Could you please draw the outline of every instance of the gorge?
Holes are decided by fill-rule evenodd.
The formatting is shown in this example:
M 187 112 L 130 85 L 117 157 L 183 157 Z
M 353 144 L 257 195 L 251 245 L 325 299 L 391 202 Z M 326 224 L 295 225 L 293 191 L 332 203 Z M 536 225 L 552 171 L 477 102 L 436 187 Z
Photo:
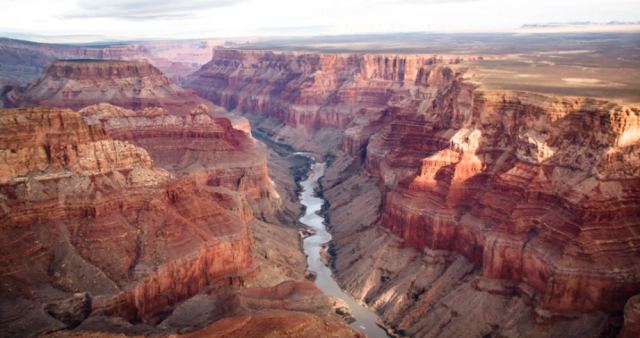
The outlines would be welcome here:
M 341 285 L 356 297 L 377 309 L 385 320 L 411 336 L 506 335 L 552 335 L 560 333 L 579 336 L 588 332 L 605 332 L 618 325 L 608 315 L 618 313 L 638 288 L 638 146 L 638 107 L 621 105 L 597 99 L 541 95 L 527 92 L 481 90 L 464 80 L 464 59 L 421 56 L 297 53 L 216 49 L 212 60 L 186 80 L 186 85 L 213 102 L 246 115 L 259 130 L 297 148 L 334 157 L 322 181 L 323 193 L 331 206 L 328 213 L 333 234 L 334 270 Z M 502 321 L 503 313 L 509 313 L 512 320 Z
M 318 214 L 326 201 L 316 196 L 317 181 L 323 177 L 326 164 L 315 162 L 311 166 L 307 179 L 301 182 L 302 190 L 300 194 L 300 201 L 305 210 L 304 215 L 299 219 L 302 224 L 312 229 L 312 234 L 303 240 L 303 246 L 307 259 L 308 270 L 315 274 L 315 282 L 322 291 L 326 294 L 343 300 L 349 308 L 349 313 L 353 318 L 352 327 L 361 331 L 369 337 L 387 337 L 386 333 L 378 327 L 378 318 L 373 312 L 355 301 L 343 291 L 334 279 L 331 270 L 323 263 L 322 252 L 323 248 L 331 239 L 331 234 L 327 231 L 324 219 Z
M 0 116 L 0 261 L 0 336 L 112 336 L 279 337 L 384 337 L 390 335 L 417 337 L 636 337 L 640 326 L 640 110 L 632 85 L 620 80 L 600 97 L 564 95 L 581 91 L 584 82 L 560 91 L 550 85 L 537 91 L 514 82 L 496 84 L 497 73 L 546 77 L 542 70 L 553 59 L 561 73 L 565 63 L 599 75 L 602 54 L 597 41 L 588 61 L 570 59 L 582 54 L 564 50 L 554 55 L 504 48 L 505 53 L 386 53 L 296 49 L 216 47 L 206 55 L 211 60 L 190 71 L 167 74 L 151 56 L 142 61 L 134 52 L 96 61 L 114 51 L 46 46 L 29 46 L 29 53 L 55 52 L 37 58 L 38 62 L 70 55 L 2 89 Z M 168 43 L 154 46 L 170 59 L 200 45 Z M 527 63 L 526 73 L 513 72 L 516 63 Z M 10 42 L 10 53 L 26 48 Z

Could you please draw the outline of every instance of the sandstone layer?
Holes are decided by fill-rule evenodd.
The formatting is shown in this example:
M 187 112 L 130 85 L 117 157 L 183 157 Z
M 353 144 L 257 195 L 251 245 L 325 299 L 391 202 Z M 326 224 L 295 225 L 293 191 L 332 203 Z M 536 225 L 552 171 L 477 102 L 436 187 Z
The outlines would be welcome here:
M 344 287 L 379 310 L 387 322 L 414 336 L 454 336 L 467 330 L 481 336 L 494 333 L 528 335 L 563 332 L 598 334 L 612 328 L 607 315 L 620 312 L 628 298 L 640 291 L 640 171 L 640 108 L 595 99 L 571 97 L 552 97 L 522 92 L 482 91 L 463 80 L 463 60 L 421 56 L 280 53 L 215 49 L 213 59 L 187 81 L 189 86 L 215 103 L 248 115 L 273 139 L 336 157 L 323 183 L 331 207 L 327 210 L 336 236 L 333 245 L 336 273 Z M 506 311 L 514 313 L 512 322 L 505 323 L 498 318 Z M 483 313 L 494 314 L 472 324 L 464 324 Z M 298 137 L 334 142 L 300 142 Z M 477 306 L 466 306 L 470 298 L 477 299 Z
M 235 199 L 249 198 L 254 205 L 261 204 L 260 208 L 273 212 L 277 205 L 277 196 L 271 197 L 273 188 L 267 172 L 266 160 L 260 148 L 250 136 L 248 124 L 243 118 L 228 118 L 226 111 L 201 98 L 191 91 L 176 86 L 155 67 L 145 62 L 93 60 L 68 60 L 53 62 L 38 80 L 24 89 L 8 92 L 7 101 L 16 106 L 51 106 L 78 109 L 89 124 L 101 124 L 112 138 L 130 142 L 146 149 L 157 164 L 168 170 L 191 175 L 200 184 L 225 188 L 235 191 L 241 190 L 244 194 Z M 244 208 L 245 220 L 252 215 L 252 210 Z
M 268 174 L 266 159 L 260 146 L 246 132 L 234 128 L 228 118 L 212 116 L 206 105 L 199 105 L 186 115 L 176 115 L 163 108 L 147 108 L 138 112 L 103 103 L 83 108 L 80 113 L 90 123 L 101 124 L 113 138 L 127 141 L 146 149 L 156 164 L 166 169 L 191 175 L 206 185 L 219 187 L 242 192 L 244 197 L 256 205 L 262 203 L 262 207 L 274 214 L 278 206 L 278 198 Z
M 61 301 L 69 293 L 85 291 L 94 295 L 93 306 L 131 320 L 146 320 L 163 308 L 197 292 L 205 285 L 216 278 L 239 275 L 252 266 L 251 240 L 247 226 L 238 215 L 228 211 L 230 201 L 225 201 L 212 189 L 196 185 L 192 178 L 174 178 L 172 174 L 155 166 L 145 150 L 125 142 L 112 140 L 101 126 L 86 124 L 79 114 L 68 110 L 40 108 L 3 110 L 2 115 L 2 198 L 3 263 L 2 280 L 4 286 L 3 305 L 9 307 L 12 299 L 22 299 L 43 303 Z
M 381 108 L 385 108 L 394 91 L 392 87 L 399 82 L 421 84 L 429 81 L 429 65 L 437 63 L 460 63 L 460 59 L 443 59 L 438 57 L 416 56 L 328 54 L 287 54 L 264 51 L 244 51 L 215 48 L 212 60 L 186 80 L 186 86 L 195 89 L 200 95 L 225 108 L 242 112 L 257 112 L 280 120 L 291 126 L 343 128 L 356 119 L 370 119 L 369 114 L 377 114 Z

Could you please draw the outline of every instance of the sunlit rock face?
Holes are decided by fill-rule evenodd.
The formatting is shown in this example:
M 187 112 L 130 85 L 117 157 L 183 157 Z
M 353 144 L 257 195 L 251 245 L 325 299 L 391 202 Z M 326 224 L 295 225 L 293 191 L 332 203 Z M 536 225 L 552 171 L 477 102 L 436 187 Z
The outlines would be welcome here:
M 186 82 L 201 95 L 229 109 L 280 122 L 263 124 L 272 135 L 279 136 L 291 126 L 307 129 L 311 138 L 332 131 L 340 141 L 338 149 L 328 149 L 330 142 L 309 149 L 338 155 L 324 178 L 325 196 L 331 204 L 328 212 L 336 236 L 334 242 L 336 275 L 346 289 L 379 309 L 386 321 L 413 335 L 445 335 L 463 332 L 490 333 L 498 326 L 503 333 L 545 332 L 549 334 L 566 330 L 580 332 L 604 330 L 600 320 L 589 318 L 589 324 L 563 324 L 558 315 L 620 312 L 628 298 L 640 291 L 640 173 L 639 108 L 589 98 L 553 97 L 521 92 L 483 91 L 464 81 L 461 68 L 449 66 L 465 60 L 414 56 L 285 53 L 217 49 L 211 61 Z M 491 318 L 507 311 L 522 322 L 504 323 Z M 482 312 L 488 316 L 471 327 L 462 323 Z M 476 298 L 478 307 L 463 308 L 463 295 Z M 556 323 L 542 328 L 532 320 Z
M 537 97 L 528 94 L 476 93 L 462 96 L 471 100 L 461 104 L 470 108 L 459 115 L 454 111 L 439 117 L 434 113 L 428 115 L 432 120 L 418 118 L 410 123 L 393 121 L 386 131 L 372 138 L 368 148 L 367 165 L 380 175 L 392 189 L 387 195 L 381 223 L 402 237 L 407 243 L 421 250 L 426 247 L 456 251 L 481 265 L 484 276 L 519 281 L 532 286 L 542 295 L 541 306 L 558 311 L 617 311 L 640 285 L 638 278 L 638 225 L 640 175 L 637 155 L 639 144 L 620 143 L 624 136 L 638 124 L 639 110 L 591 100 Z M 399 146 L 420 143 L 409 142 L 408 138 L 427 141 L 420 156 L 407 156 Z M 416 174 L 397 166 L 397 162 L 418 169 Z

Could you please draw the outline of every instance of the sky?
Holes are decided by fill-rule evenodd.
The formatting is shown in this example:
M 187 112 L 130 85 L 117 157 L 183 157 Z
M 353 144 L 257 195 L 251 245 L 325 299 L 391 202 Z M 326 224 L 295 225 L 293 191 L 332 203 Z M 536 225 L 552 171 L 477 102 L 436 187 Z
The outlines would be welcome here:
M 120 40 L 170 38 L 214 38 L 268 36 L 300 36 L 408 32 L 465 32 L 510 30 L 526 24 L 585 21 L 599 22 L 640 20 L 640 0 L 385 0 L 155 0 L 0 0 L 0 35 L 18 38 L 64 42 L 85 38 L 89 39 Z

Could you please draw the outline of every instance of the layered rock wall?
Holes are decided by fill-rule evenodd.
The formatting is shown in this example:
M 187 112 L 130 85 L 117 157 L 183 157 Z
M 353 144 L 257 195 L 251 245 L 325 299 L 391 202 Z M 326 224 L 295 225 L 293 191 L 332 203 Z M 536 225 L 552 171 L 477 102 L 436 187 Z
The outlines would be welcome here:
M 372 141 L 368 149 L 375 155 L 385 153 L 381 161 L 368 157 L 374 164 L 382 163 L 379 170 L 382 177 L 396 177 L 397 182 L 386 180 L 394 188 L 388 193 L 381 222 L 418 249 L 426 247 L 456 251 L 481 264 L 484 276 L 525 282 L 543 294 L 543 307 L 561 311 L 616 311 L 638 287 L 637 272 L 638 237 L 634 235 L 638 226 L 638 186 L 637 159 L 629 157 L 609 168 L 610 158 L 637 151 L 638 144 L 619 146 L 623 135 L 636 128 L 638 109 L 587 100 L 555 100 L 547 98 L 496 94 L 473 98 L 467 121 L 455 129 L 434 127 L 432 122 L 424 122 L 428 131 L 423 139 L 437 137 L 436 146 L 422 153 L 424 157 L 403 158 L 406 162 L 390 156 L 396 147 L 391 136 Z M 408 174 L 394 163 L 419 163 L 417 175 Z M 405 128 L 403 122 L 392 122 L 388 135 Z M 585 131 L 576 133 L 576 126 Z
M 203 185 L 222 187 L 235 191 L 240 191 L 244 194 L 235 198 L 244 198 L 263 212 L 275 212 L 278 203 L 268 176 L 265 156 L 246 130 L 239 130 L 234 127 L 246 128 L 246 121 L 240 118 L 229 118 L 225 110 L 199 97 L 191 91 L 180 88 L 167 79 L 157 68 L 145 62 L 102 60 L 60 60 L 51 64 L 37 82 L 22 90 L 15 90 L 9 93 L 11 104 L 18 106 L 53 106 L 79 109 L 90 124 L 101 124 L 112 138 L 130 142 L 147 150 L 156 164 L 166 169 L 192 175 Z M 242 213 L 245 220 L 251 217 L 251 209 L 243 208 Z
M 214 107 L 191 91 L 183 89 L 174 84 L 155 67 L 145 61 L 83 60 L 59 60 L 50 64 L 40 78 L 24 88 L 14 88 L 4 94 L 5 106 L 9 107 L 26 106 L 35 106 L 64 107 L 74 109 L 80 109 L 86 106 L 99 103 L 108 103 L 136 110 L 151 107 L 160 107 L 168 110 L 175 114 L 187 114 L 200 105 L 208 105 L 210 109 Z
M 102 124 L 87 124 L 81 115 L 69 110 L 50 108 L 28 108 L 2 111 L 1 128 L 2 132 L 1 151 L 2 236 L 1 251 L 4 264 L 2 271 L 3 300 L 24 298 L 40 302 L 54 301 L 67 292 L 85 291 L 98 298 L 93 301 L 93 315 L 117 315 L 132 321 L 152 322 L 177 303 L 226 278 L 232 278 L 236 287 L 243 279 L 243 275 L 253 270 L 252 237 L 246 222 L 252 219 L 252 212 L 243 198 L 259 198 L 243 194 L 242 187 L 248 192 L 257 187 L 235 182 L 226 188 L 240 193 L 219 191 L 225 184 L 209 184 L 197 174 L 176 178 L 170 172 L 155 166 L 152 158 L 145 150 L 123 140 L 113 140 Z M 223 119 L 227 132 L 233 131 L 228 120 Z M 204 172 L 207 179 L 215 174 Z M 246 133 L 235 131 L 246 139 Z
M 132 319 L 140 319 L 182 299 L 199 291 L 210 281 L 230 275 L 240 275 L 252 268 L 251 241 L 247 225 L 237 214 L 230 211 L 241 207 L 241 203 L 225 197 L 188 177 L 177 179 L 170 173 L 155 166 L 146 151 L 125 142 L 111 140 L 100 125 L 87 125 L 78 113 L 60 109 L 30 108 L 2 111 L 2 118 L 2 225 L 3 237 L 2 250 L 4 265 L 2 278 L 12 296 L 40 299 L 53 299 L 64 290 L 86 291 L 109 298 L 112 293 L 123 290 L 120 306 L 136 314 Z M 47 290 L 47 285 L 55 285 L 60 291 Z
M 395 90 L 404 90 L 402 86 L 427 83 L 430 78 L 428 67 L 433 64 L 455 62 L 459 60 L 420 56 L 327 54 L 277 53 L 266 51 L 245 51 L 217 48 L 211 61 L 186 80 L 186 86 L 195 89 L 198 94 L 227 109 L 250 113 L 255 112 L 278 119 L 289 125 L 312 128 L 325 127 L 343 128 L 358 117 L 384 108 Z
M 319 152 L 334 152 L 340 164 L 329 170 L 324 187 L 331 191 L 329 217 L 336 217 L 336 271 L 346 288 L 387 312 L 386 303 L 401 306 L 390 319 L 414 309 L 416 302 L 433 302 L 448 294 L 394 293 L 400 282 L 408 283 L 407 271 L 366 271 L 357 268 L 359 263 L 370 267 L 369 249 L 358 245 L 360 234 L 367 243 L 389 235 L 367 229 L 372 223 L 399 236 L 403 247 L 454 252 L 475 265 L 483 279 L 515 282 L 540 313 L 616 313 L 640 288 L 640 238 L 637 234 L 640 225 L 639 108 L 588 98 L 546 96 L 522 92 L 482 91 L 463 80 L 464 59 L 410 56 L 282 53 L 217 49 L 212 60 L 186 82 L 200 94 L 230 109 L 278 121 L 263 124 L 273 136 L 292 126 L 307 128 L 313 137 L 332 131 L 342 139 L 340 150 L 318 146 Z M 361 198 L 352 194 L 373 179 L 380 194 L 379 209 L 355 207 L 342 210 Z M 400 325 L 407 328 L 422 321 L 418 315 Z M 354 174 L 370 177 L 351 184 Z M 532 316 L 527 307 L 522 308 L 521 316 Z M 471 269 L 458 278 L 470 278 Z M 477 331 L 487 333 L 491 324 Z M 434 268 L 428 259 L 424 269 Z M 356 275 L 342 274 L 340 268 Z M 374 198 L 366 203 L 377 205 Z

